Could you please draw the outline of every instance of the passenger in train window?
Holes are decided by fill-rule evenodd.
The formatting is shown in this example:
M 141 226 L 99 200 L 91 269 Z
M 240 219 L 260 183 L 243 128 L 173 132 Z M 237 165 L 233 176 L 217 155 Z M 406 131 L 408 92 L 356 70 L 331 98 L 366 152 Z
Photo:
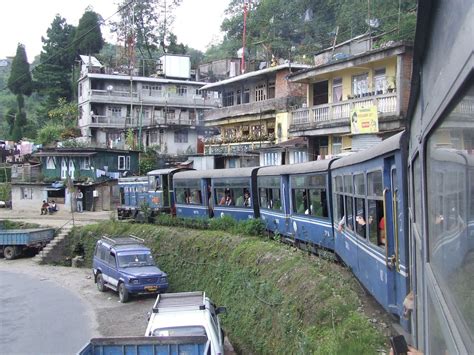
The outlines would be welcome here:
M 246 188 L 244 191 L 244 201 L 243 205 L 246 207 L 250 207 L 251 205 L 250 193 L 249 192 Z
M 226 187 L 225 192 L 221 199 L 219 203 L 219 205 L 223 205 L 222 206 L 227 204 L 228 199 L 230 199 L 230 189 L 227 188 Z
M 187 190 L 185 190 L 184 194 L 185 198 L 185 202 L 186 204 L 190 204 L 191 202 L 190 192 Z
M 378 224 L 379 236 L 378 241 L 378 245 L 381 246 L 385 246 L 386 244 L 385 227 L 385 223 L 384 216 L 382 216 Z

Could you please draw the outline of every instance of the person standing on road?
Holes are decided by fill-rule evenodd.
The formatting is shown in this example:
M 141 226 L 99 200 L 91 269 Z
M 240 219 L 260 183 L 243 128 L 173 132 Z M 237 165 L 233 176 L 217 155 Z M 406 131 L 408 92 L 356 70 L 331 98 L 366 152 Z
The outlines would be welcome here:
M 77 208 L 77 212 L 82 213 L 83 211 L 83 194 L 81 190 L 77 190 L 79 191 L 76 194 L 76 200 Z

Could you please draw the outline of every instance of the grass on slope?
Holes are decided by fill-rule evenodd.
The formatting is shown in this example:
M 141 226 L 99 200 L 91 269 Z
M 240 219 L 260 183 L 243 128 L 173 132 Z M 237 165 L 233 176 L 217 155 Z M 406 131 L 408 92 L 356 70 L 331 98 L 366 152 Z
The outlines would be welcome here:
M 357 311 L 360 301 L 355 290 L 357 286 L 351 274 L 332 262 L 315 257 L 293 248 L 276 242 L 255 237 L 233 235 L 220 231 L 209 231 L 115 222 L 108 222 L 73 230 L 70 250 L 77 250 L 78 243 L 84 248 L 87 265 L 90 265 L 95 242 L 101 235 L 125 235 L 132 234 L 145 239 L 152 250 L 160 267 L 169 274 L 170 292 L 203 290 L 219 305 L 226 305 L 228 312 L 222 318 L 224 327 L 235 348 L 241 353 L 275 354 L 290 353 L 339 354 L 370 354 L 384 348 L 384 336 L 372 326 L 366 317 Z

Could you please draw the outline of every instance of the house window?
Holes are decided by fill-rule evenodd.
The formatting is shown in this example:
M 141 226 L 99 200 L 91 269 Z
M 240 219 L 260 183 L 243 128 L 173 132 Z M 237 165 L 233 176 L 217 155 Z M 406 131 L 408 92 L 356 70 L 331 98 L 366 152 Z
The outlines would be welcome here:
M 250 101 L 250 89 L 248 88 L 244 88 L 243 93 L 242 102 L 243 104 L 251 102 Z
M 239 105 L 241 104 L 242 100 L 242 92 L 241 90 L 237 90 L 236 95 L 236 104 Z
M 118 156 L 118 170 L 126 170 L 125 167 L 125 160 L 126 162 L 125 156 Z
M 264 153 L 264 157 L 263 161 L 264 165 L 280 165 L 278 159 L 279 153 L 275 152 L 267 152 L 269 153 Z
M 67 177 L 68 168 L 66 159 L 62 158 L 64 159 L 61 159 L 61 179 L 66 179 Z
M 223 105 L 224 107 L 233 106 L 234 104 L 234 91 L 230 91 L 228 92 L 224 92 L 223 97 Z
M 176 91 L 177 95 L 182 96 L 186 96 L 187 94 L 187 86 L 182 86 L 180 85 L 176 87 Z
M 186 131 L 175 131 L 174 134 L 174 142 L 177 143 L 188 143 L 188 132 Z
M 33 189 L 28 187 L 21 187 L 21 199 L 24 200 L 26 199 L 31 200 L 33 196 Z
M 126 170 L 130 170 L 130 166 L 131 158 L 130 156 L 126 156 Z
M 46 165 L 46 169 L 50 170 L 54 170 L 56 168 L 55 159 L 54 157 L 47 157 Z
M 375 93 L 378 94 L 382 94 L 387 92 L 387 87 L 386 72 L 385 68 L 380 68 L 382 69 L 376 69 L 374 72 L 374 85 Z
M 80 83 L 79 88 L 79 96 L 82 97 L 83 89 L 83 83 Z
M 334 79 L 333 80 L 332 97 L 333 103 L 339 102 L 342 101 L 342 78 L 336 78 Z
M 260 84 L 256 86 L 255 93 L 255 100 L 256 102 L 266 100 L 266 85 L 264 84 Z
M 81 159 L 80 164 L 80 169 L 83 170 L 90 170 L 90 157 L 85 157 Z
M 119 106 L 109 106 L 107 110 L 111 112 L 111 116 L 114 117 L 120 117 L 123 115 L 121 114 L 122 108 Z
M 268 85 L 268 98 L 270 99 L 275 98 L 275 82 L 269 82 Z
M 367 93 L 368 91 L 368 73 L 364 73 L 364 74 L 357 75 L 352 77 L 352 92 L 354 96 L 358 95 L 362 96 L 362 95 Z
M 334 136 L 332 138 L 332 155 L 340 154 L 342 150 L 342 137 Z
M 160 96 L 162 93 L 162 86 L 160 85 L 154 85 L 150 86 L 150 95 L 156 96 Z
M 306 162 L 308 161 L 307 156 L 307 152 L 303 151 L 296 151 L 294 152 L 293 153 L 293 161 L 294 159 L 293 163 L 301 163 Z

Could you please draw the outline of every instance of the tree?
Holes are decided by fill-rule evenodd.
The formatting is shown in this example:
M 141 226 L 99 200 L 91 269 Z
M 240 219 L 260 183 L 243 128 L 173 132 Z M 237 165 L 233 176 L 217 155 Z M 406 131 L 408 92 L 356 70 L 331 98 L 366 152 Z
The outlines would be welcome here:
M 87 9 L 79 21 L 79 23 L 75 35 L 75 40 L 74 38 L 75 45 L 79 54 L 89 55 L 99 53 L 102 48 L 104 44 L 104 39 L 103 41 L 100 25 L 101 19 L 99 15 L 93 11 L 89 9 Z
M 119 5 L 120 21 L 116 22 L 112 24 L 112 31 L 116 33 L 121 41 L 129 48 L 136 46 L 136 49 L 142 58 L 150 59 L 154 58 L 154 53 L 160 46 L 164 48 L 166 45 L 165 41 L 168 39 L 168 32 L 174 21 L 173 11 L 180 4 L 182 0 L 143 0 L 136 2 L 131 2 L 128 0 L 122 0 Z
M 57 14 L 47 32 L 47 38 L 42 37 L 43 47 L 40 57 L 41 64 L 37 66 L 33 72 L 37 89 L 40 95 L 45 98 L 39 112 L 39 116 L 45 120 L 49 111 L 55 107 L 59 98 L 64 98 L 68 101 L 72 99 L 73 95 L 72 82 L 71 84 L 72 73 L 75 57 L 75 48 L 73 42 L 75 35 L 75 27 L 67 24 L 66 20 Z
M 19 43 L 17 47 L 16 55 L 13 60 L 12 65 L 11 71 L 7 86 L 13 94 L 18 95 L 24 95 L 28 96 L 31 95 L 33 88 L 32 80 L 26 53 L 24 45 Z
M 16 55 L 13 60 L 11 72 L 8 81 L 8 87 L 12 93 L 16 95 L 17 101 L 17 108 L 13 124 L 13 129 L 11 129 L 11 135 L 13 140 L 17 141 L 21 139 L 23 135 L 23 127 L 27 124 L 26 114 L 24 111 L 24 99 L 23 95 L 30 96 L 33 88 L 32 80 L 27 59 L 25 48 L 22 44 L 18 44 Z M 13 111 L 9 111 L 10 115 L 14 112 Z M 11 116 L 7 119 L 11 120 Z
M 65 127 L 75 127 L 77 122 L 78 112 L 78 107 L 76 102 L 67 102 L 64 98 L 60 98 L 57 103 L 57 107 L 54 108 L 48 112 L 48 116 L 53 123 L 59 124 Z

